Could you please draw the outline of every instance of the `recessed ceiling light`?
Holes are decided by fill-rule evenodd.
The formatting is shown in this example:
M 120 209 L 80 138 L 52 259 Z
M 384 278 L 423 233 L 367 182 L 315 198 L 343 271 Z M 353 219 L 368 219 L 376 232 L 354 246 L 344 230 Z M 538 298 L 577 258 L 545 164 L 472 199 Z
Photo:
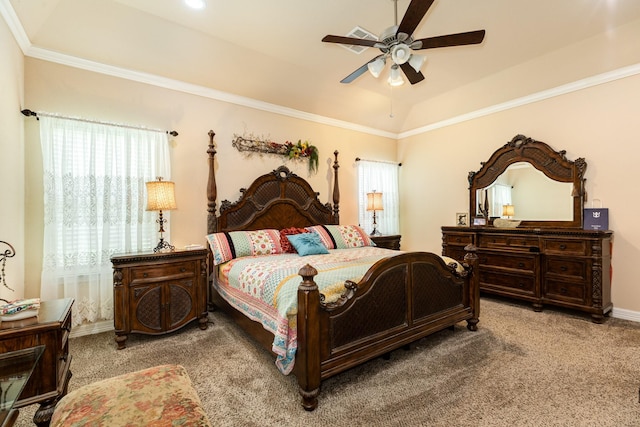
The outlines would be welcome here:
M 206 5 L 205 0 L 184 0 L 185 4 L 190 7 L 197 10 L 204 9 Z

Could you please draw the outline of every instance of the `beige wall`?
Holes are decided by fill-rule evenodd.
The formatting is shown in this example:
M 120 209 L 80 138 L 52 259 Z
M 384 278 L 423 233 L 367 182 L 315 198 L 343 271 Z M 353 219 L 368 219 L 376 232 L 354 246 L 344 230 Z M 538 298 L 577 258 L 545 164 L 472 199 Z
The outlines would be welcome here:
M 396 140 L 337 128 L 183 93 L 29 58 L 25 62 L 25 88 L 26 106 L 34 110 L 119 123 L 125 123 L 159 129 L 176 130 L 180 133 L 171 144 L 172 180 L 176 183 L 177 210 L 170 214 L 171 241 L 177 248 L 193 243 L 204 243 L 206 228 L 207 134 L 210 129 L 214 130 L 217 155 L 216 163 L 219 200 L 237 201 L 240 187 L 247 187 L 255 177 L 285 164 L 300 176 L 307 178 L 320 195 L 321 202 L 330 202 L 333 182 L 333 151 L 339 149 L 341 204 L 341 223 L 357 223 L 357 175 L 355 164 L 355 157 L 396 161 Z M 39 295 L 42 248 L 42 162 L 39 143 L 38 122 L 34 119 L 27 119 L 25 123 L 28 192 L 27 203 L 30 208 L 26 211 L 29 264 L 27 294 Z M 262 155 L 245 156 L 230 145 L 234 134 L 250 134 L 267 137 L 277 142 L 308 140 L 319 148 L 320 156 L 320 168 L 317 174 L 308 176 L 307 163 L 292 162 L 278 156 Z
M 610 227 L 615 233 L 613 249 L 613 275 L 612 294 L 614 310 L 640 312 L 640 289 L 633 267 L 640 256 L 640 228 L 638 224 L 638 213 L 640 202 L 633 178 L 640 157 L 638 147 L 640 123 L 636 116 L 640 110 L 640 91 L 640 76 L 636 75 L 439 129 L 399 141 L 399 160 L 403 163 L 401 179 L 401 202 L 403 247 L 412 250 L 441 251 L 440 225 L 455 225 L 455 212 L 468 212 L 468 172 L 479 170 L 481 161 L 487 161 L 491 154 L 518 133 L 546 142 L 557 150 L 566 150 L 569 160 L 584 156 L 588 165 L 586 172 L 586 188 L 589 199 L 600 199 L 610 210 Z
M 7 260 L 5 270 L 7 285 L 14 289 L 14 293 L 0 285 L 0 298 L 9 300 L 21 298 L 23 294 L 25 265 L 24 222 L 25 181 L 24 176 L 24 144 L 23 117 L 20 112 L 23 101 L 24 89 L 23 79 L 24 71 L 24 61 L 22 53 L 15 41 L 4 20 L 0 19 L 0 79 L 0 182 L 2 197 L 0 211 L 0 240 L 8 242 L 15 248 L 16 255 Z M 2 244 L 0 251 L 4 252 L 8 248 Z

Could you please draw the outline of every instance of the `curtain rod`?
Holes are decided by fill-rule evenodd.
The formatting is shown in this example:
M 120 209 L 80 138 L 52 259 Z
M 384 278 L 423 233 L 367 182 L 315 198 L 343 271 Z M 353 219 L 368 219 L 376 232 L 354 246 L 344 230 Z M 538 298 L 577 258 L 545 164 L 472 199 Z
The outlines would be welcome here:
M 38 115 L 48 117 L 58 117 L 83 122 L 99 124 L 108 125 L 126 128 L 144 130 L 151 131 L 164 132 L 170 135 L 175 137 L 179 135 L 177 131 L 165 131 L 154 129 L 144 128 L 144 127 L 113 123 L 94 120 L 72 117 L 64 116 L 41 112 L 35 112 L 28 109 L 24 109 L 20 112 L 24 115 L 28 117 L 32 116 L 39 120 Z
M 396 164 L 399 166 L 402 166 L 402 163 L 398 163 L 389 161 L 385 161 L 373 160 L 362 159 L 358 157 L 356 157 L 355 161 L 364 161 L 381 163 Z

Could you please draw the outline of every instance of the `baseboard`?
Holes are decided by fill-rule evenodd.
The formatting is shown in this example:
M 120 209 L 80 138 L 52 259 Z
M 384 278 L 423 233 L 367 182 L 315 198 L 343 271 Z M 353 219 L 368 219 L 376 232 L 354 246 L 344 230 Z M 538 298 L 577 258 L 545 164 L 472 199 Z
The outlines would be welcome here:
M 640 322 L 640 312 L 629 310 L 616 308 L 614 307 L 611 314 L 612 317 L 627 320 L 638 322 Z
M 96 334 L 104 332 L 113 331 L 114 327 L 113 320 L 105 320 L 94 323 L 84 324 L 73 327 L 70 336 L 72 338 L 88 335 Z

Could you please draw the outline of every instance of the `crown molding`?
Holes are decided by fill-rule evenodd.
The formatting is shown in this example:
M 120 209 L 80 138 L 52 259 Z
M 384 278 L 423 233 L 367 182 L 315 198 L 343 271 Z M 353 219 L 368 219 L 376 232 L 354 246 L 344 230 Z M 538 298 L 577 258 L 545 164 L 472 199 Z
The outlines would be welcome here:
M 617 69 L 522 97 L 467 113 L 407 131 L 399 133 L 385 131 L 294 109 L 197 85 L 142 72 L 113 66 L 68 55 L 38 47 L 32 45 L 13 8 L 8 0 L 0 0 L 0 14 L 4 19 L 25 56 L 98 73 L 125 79 L 237 105 L 317 123 L 397 140 L 425 133 L 442 128 L 554 97 L 566 94 L 627 77 L 640 74 L 640 63 Z
M 640 63 L 600 74 L 546 90 L 535 93 L 522 97 L 457 116 L 428 125 L 398 134 L 398 139 L 406 138 L 449 126 L 518 107 L 537 102 L 554 97 L 585 89 L 591 87 L 635 75 L 640 74 Z

